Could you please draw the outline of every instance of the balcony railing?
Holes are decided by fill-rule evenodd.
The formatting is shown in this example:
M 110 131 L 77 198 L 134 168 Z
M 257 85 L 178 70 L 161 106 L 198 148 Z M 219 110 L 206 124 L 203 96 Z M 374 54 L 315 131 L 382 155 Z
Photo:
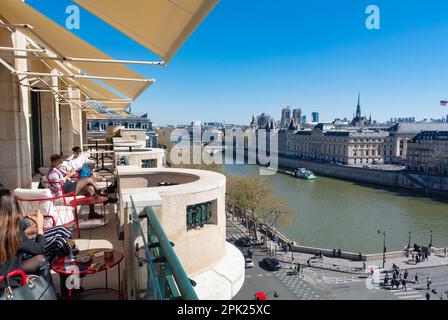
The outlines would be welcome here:
M 147 160 L 142 160 L 142 168 L 157 168 L 157 159 L 149 159 Z
M 123 166 L 129 166 L 130 163 L 129 160 L 128 156 L 123 156 L 119 158 L 118 161 L 118 165 Z
M 194 229 L 201 228 L 208 222 L 212 219 L 212 204 L 213 203 L 209 202 L 199 204 L 190 206 L 187 207 L 187 229 L 190 230 Z
M 152 207 L 147 207 L 138 215 L 134 203 L 131 196 L 133 209 L 132 218 L 133 223 L 137 232 L 137 237 L 141 236 L 143 243 L 142 247 L 137 244 L 135 249 L 139 268 L 145 270 L 146 286 L 140 290 L 138 295 L 139 299 L 162 300 L 199 300 L 193 288 L 192 282 L 188 277 L 173 249 L 174 244 L 169 241 Z M 142 226 L 146 221 L 146 232 Z M 138 283 L 141 283 L 140 279 L 136 279 Z

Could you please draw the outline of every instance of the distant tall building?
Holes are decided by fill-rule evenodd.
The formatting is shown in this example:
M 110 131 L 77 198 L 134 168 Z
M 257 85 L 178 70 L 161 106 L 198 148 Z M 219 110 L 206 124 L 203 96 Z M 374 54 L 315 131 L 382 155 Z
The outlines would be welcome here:
M 319 118 L 319 113 L 317 112 L 313 112 L 312 115 L 312 122 L 319 123 L 320 119 Z
M 306 115 L 303 115 L 301 121 L 302 124 L 306 124 L 307 123 L 307 119 Z
M 282 127 L 286 127 L 290 124 L 291 118 L 291 111 L 289 107 L 285 107 L 287 108 L 283 108 L 282 111 L 281 123 Z
M 293 119 L 296 126 L 299 126 L 302 122 L 302 111 L 299 107 L 298 109 L 294 109 L 293 112 Z

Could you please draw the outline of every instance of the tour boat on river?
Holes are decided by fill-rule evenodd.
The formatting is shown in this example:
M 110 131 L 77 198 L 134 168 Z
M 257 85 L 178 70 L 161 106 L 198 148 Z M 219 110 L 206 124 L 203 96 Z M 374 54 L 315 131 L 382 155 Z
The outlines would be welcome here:
M 294 172 L 294 176 L 297 178 L 303 179 L 306 180 L 315 180 L 316 178 L 316 177 L 313 172 L 304 168 L 299 168 Z

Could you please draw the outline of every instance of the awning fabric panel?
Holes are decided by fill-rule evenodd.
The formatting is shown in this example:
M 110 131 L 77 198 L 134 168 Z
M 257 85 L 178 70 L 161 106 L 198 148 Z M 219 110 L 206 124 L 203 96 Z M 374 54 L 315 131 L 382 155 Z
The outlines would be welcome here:
M 109 90 L 97 82 L 93 80 L 84 78 L 79 78 L 75 79 L 71 78 L 62 78 L 63 81 L 68 84 L 79 89 L 88 97 L 93 100 L 107 100 L 122 99 L 122 97 Z M 55 60 L 50 60 L 42 59 L 43 63 L 47 65 L 50 68 L 59 71 L 60 73 L 67 74 L 67 73 L 80 75 L 80 72 L 74 68 Z M 115 104 L 104 102 L 106 101 L 99 101 L 104 105 L 109 108 L 124 110 L 128 108 L 130 104 L 128 102 L 120 104 L 115 103 Z M 36 53 L 39 57 L 43 57 L 46 55 L 43 53 Z
M 164 58 L 167 63 L 216 5 L 220 0 L 151 0 L 147 1 L 139 0 L 73 0 L 78 4 L 145 47 Z
M 20 29 L 24 34 L 47 48 L 57 54 L 66 57 L 101 59 L 112 59 L 112 58 L 62 27 L 36 10 L 19 0 L 0 0 L 0 15 L 11 24 L 27 24 L 33 27 L 34 33 L 27 29 Z M 129 68 L 121 64 L 82 62 L 71 62 L 73 65 L 89 75 L 119 78 L 144 79 L 143 77 Z M 130 98 L 135 99 L 150 85 L 150 82 L 136 82 L 109 80 L 101 80 L 101 81 Z

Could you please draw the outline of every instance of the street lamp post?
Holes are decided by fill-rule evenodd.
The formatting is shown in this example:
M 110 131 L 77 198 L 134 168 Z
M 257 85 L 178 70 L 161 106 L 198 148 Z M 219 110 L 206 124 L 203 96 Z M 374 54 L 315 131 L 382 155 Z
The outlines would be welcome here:
M 408 233 L 409 237 L 408 242 L 408 248 L 407 246 L 408 250 L 411 248 L 411 237 L 412 233 L 410 232 Z
M 290 247 L 292 255 L 292 263 L 294 263 L 294 242 L 291 242 L 290 245 L 292 247 Z
M 386 258 L 386 233 L 385 231 L 377 230 L 378 234 L 382 234 L 383 236 L 383 269 L 385 268 Z
M 431 229 L 430 234 L 430 240 L 429 249 L 433 247 L 433 232 Z

